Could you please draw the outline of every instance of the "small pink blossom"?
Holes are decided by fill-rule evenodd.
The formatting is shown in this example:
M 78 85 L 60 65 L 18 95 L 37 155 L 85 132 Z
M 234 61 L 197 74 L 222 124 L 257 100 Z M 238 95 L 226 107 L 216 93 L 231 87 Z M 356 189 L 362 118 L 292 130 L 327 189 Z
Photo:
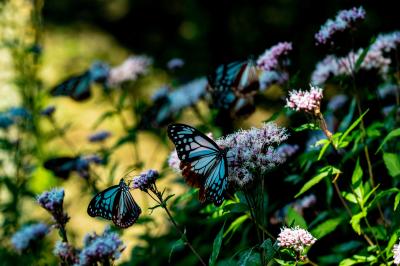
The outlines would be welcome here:
M 176 149 L 174 149 L 171 153 L 168 158 L 168 164 L 172 170 L 173 169 L 175 172 L 179 173 L 181 172 L 180 165 L 180 161 L 178 157 L 178 155 Z
M 258 67 L 259 67 L 264 70 L 267 71 L 277 70 L 279 68 L 280 60 L 283 58 L 281 57 L 287 55 L 292 49 L 292 43 L 288 42 L 282 42 L 268 49 L 258 58 L 257 63 Z
M 151 169 L 141 173 L 139 176 L 135 176 L 132 181 L 132 188 L 135 189 L 139 189 L 143 191 L 147 191 L 150 187 L 155 181 L 159 176 L 159 175 L 158 171 Z
M 297 90 L 293 90 L 289 92 L 289 98 L 286 99 L 287 104 L 285 106 L 298 111 L 312 112 L 311 113 L 319 112 L 320 108 L 320 103 L 323 97 L 323 90 L 320 88 L 312 86 L 309 86 L 312 88 L 308 91 Z
M 308 231 L 297 226 L 298 227 L 290 228 L 286 227 L 282 228 L 280 233 L 277 239 L 278 243 L 279 246 L 285 248 L 291 248 L 298 252 L 302 252 L 306 247 L 310 247 L 311 246 L 315 243 L 317 239 L 312 236 Z

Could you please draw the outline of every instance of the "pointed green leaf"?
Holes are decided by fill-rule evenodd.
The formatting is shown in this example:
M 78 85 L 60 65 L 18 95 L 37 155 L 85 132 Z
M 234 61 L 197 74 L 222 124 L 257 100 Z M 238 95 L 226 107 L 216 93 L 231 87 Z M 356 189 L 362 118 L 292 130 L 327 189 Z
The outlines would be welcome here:
M 211 266 L 215 265 L 217 258 L 219 254 L 222 243 L 222 241 L 224 233 L 224 228 L 225 224 L 224 224 L 214 240 L 212 253 L 210 258 L 209 261 L 209 265 Z
M 344 133 L 339 140 L 339 144 L 343 143 L 342 142 L 353 129 L 358 125 L 369 110 L 368 109 L 354 122 L 353 123 Z
M 299 226 L 304 229 L 308 229 L 307 224 L 303 217 L 294 209 L 290 207 L 289 207 L 286 219 L 287 219 L 287 224 L 292 224 L 295 226 Z
M 385 153 L 383 154 L 383 158 L 386 168 L 387 168 L 390 175 L 390 176 L 395 177 L 396 177 L 400 175 L 400 158 L 398 154 L 390 153 Z
M 388 141 L 396 137 L 399 137 L 400 135 L 400 128 L 398 128 L 392 131 L 386 136 L 377 150 L 375 154 L 377 154 Z

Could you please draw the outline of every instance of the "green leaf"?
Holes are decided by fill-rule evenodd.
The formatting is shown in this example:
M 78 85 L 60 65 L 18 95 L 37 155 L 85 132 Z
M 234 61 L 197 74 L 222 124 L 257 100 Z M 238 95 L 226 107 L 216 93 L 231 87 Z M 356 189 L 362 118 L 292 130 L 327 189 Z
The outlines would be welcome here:
M 370 42 L 368 46 L 369 47 L 364 48 L 361 54 L 358 58 L 356 62 L 355 63 L 354 68 L 355 72 L 358 72 L 365 58 L 373 43 L 375 42 L 376 38 L 377 37 L 372 37 L 374 38 L 371 38 Z
M 287 224 L 292 224 L 298 226 L 299 226 L 304 229 L 308 229 L 307 224 L 303 217 L 294 209 L 290 207 L 289 207 L 287 215 Z
M 164 201 L 166 204 L 168 200 L 174 196 L 176 195 L 174 194 L 170 194 L 172 195 L 168 195 L 164 200 Z
M 361 212 L 357 214 L 352 216 L 350 223 L 352 225 L 353 229 L 356 233 L 360 235 L 361 233 L 361 227 L 360 222 L 362 218 L 366 217 L 367 213 L 364 211 Z
M 375 153 L 376 155 L 379 152 L 386 143 L 387 142 L 392 139 L 396 137 L 400 136 L 400 128 L 397 128 L 392 131 L 386 136 L 382 142 L 382 143 L 379 147 Z
M 320 151 L 319 155 L 317 160 L 321 160 L 322 157 L 328 148 L 330 144 L 329 140 L 325 139 L 324 140 L 324 145 Z M 319 143 L 322 143 L 320 140 Z
M 319 239 L 329 234 L 334 231 L 337 227 L 339 225 L 344 221 L 344 217 L 339 217 L 331 219 L 330 219 L 320 224 L 312 230 L 311 229 L 311 233 L 315 238 Z
M 224 237 L 226 237 L 230 232 L 234 233 L 240 226 L 243 222 L 245 222 L 248 218 L 247 214 L 245 215 L 243 215 L 235 219 L 230 225 L 225 233 L 224 232 Z
M 240 258 L 238 264 L 240 266 L 253 266 L 260 265 L 260 257 L 258 253 L 253 252 L 253 248 L 252 248 L 241 253 Z
M 344 133 L 339 140 L 339 143 L 338 144 L 340 145 L 350 132 L 360 123 L 365 115 L 369 110 L 368 109 L 354 122 L 353 123 Z
M 353 187 L 357 188 L 357 187 L 361 185 L 362 181 L 363 172 L 361 167 L 360 164 L 359 159 L 358 157 L 355 168 L 352 175 L 352 183 Z
M 214 266 L 216 262 L 217 258 L 219 254 L 222 243 L 222 241 L 224 233 L 224 228 L 225 224 L 224 224 L 214 240 L 212 253 L 210 258 L 209 260 L 209 264 L 210 266 Z
M 400 159 L 399 155 L 392 153 L 384 153 L 383 156 L 383 158 L 385 165 L 389 172 L 389 175 L 393 177 L 396 177 L 400 175 Z
M 400 200 L 400 192 L 396 194 L 394 205 L 394 210 L 395 212 L 399 204 Z
M 320 130 L 320 127 L 317 125 L 313 123 L 308 123 L 304 124 L 298 127 L 292 129 L 296 132 L 300 132 L 306 130 Z
M 268 262 L 272 260 L 276 253 L 278 249 L 277 242 L 275 243 L 276 245 L 273 244 L 271 240 L 272 239 L 267 239 L 262 243 L 260 247 L 264 249 L 265 251 L 265 258 L 266 262 Z
M 172 245 L 169 255 L 168 262 L 171 263 L 171 258 L 173 253 L 176 248 L 181 247 L 185 245 L 185 241 L 184 243 L 183 239 L 179 239 Z
M 223 208 L 224 212 L 237 213 L 244 213 L 249 210 L 249 208 L 247 204 L 242 203 L 238 202 L 240 203 L 234 203 L 226 205 Z
M 319 173 L 308 181 L 295 196 L 296 198 L 303 194 L 304 193 L 317 184 L 326 177 L 327 177 L 333 174 L 337 174 L 341 172 L 340 170 L 332 166 L 327 166 L 321 169 L 320 169 Z

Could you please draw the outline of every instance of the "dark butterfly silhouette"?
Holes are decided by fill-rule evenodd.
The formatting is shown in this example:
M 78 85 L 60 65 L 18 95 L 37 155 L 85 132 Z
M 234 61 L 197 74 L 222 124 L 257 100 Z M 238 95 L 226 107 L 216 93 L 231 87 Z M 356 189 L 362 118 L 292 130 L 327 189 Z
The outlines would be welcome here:
M 109 67 L 107 64 L 100 62 L 96 62 L 92 64 L 89 70 L 88 70 L 83 73 L 69 78 L 53 88 L 51 91 L 51 95 L 56 96 L 68 96 L 76 101 L 82 101 L 88 99 L 91 95 L 91 85 L 95 82 L 99 82 L 103 83 L 106 81 L 109 71 Z
M 134 224 L 137 220 L 141 213 L 141 208 L 137 204 L 129 191 L 129 187 L 124 181 L 124 179 L 120 179 L 119 185 L 114 185 L 99 193 L 92 199 L 88 207 L 87 212 L 91 217 L 99 216 L 108 220 L 112 220 L 115 225 L 121 228 L 126 228 Z
M 78 156 L 74 157 L 66 156 L 51 158 L 44 162 L 44 167 L 49 170 L 52 171 L 55 176 L 65 179 L 67 179 L 74 170 L 81 176 L 85 178 L 89 178 L 89 167 L 91 163 L 99 164 L 103 162 L 99 157 L 92 155 L 94 156 Z
M 228 170 L 228 165 L 226 155 L 226 150 L 221 149 L 216 143 L 204 134 L 192 127 L 184 124 L 172 124 L 168 126 L 168 136 L 175 145 L 178 156 L 181 161 L 180 167 L 185 180 L 192 186 L 200 188 L 199 196 L 201 201 L 212 201 L 217 207 L 223 202 L 226 189 L 228 184 L 227 180 Z

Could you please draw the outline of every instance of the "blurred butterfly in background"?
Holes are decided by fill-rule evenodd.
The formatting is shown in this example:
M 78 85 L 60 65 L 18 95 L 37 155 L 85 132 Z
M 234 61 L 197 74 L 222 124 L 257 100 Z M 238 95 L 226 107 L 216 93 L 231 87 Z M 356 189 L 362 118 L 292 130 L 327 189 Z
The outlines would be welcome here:
M 237 61 L 227 64 L 220 65 L 213 74 L 208 76 L 208 90 L 212 96 L 213 104 L 216 108 L 229 109 L 233 107 L 239 98 L 245 98 L 253 95 L 259 90 L 259 74 L 260 72 L 256 65 L 256 63 L 252 58 L 244 61 Z
M 95 62 L 91 65 L 90 69 L 81 74 L 71 77 L 61 83 L 53 88 L 50 92 L 52 96 L 68 96 L 76 101 L 82 101 L 88 99 L 91 95 L 91 85 L 96 82 L 105 83 L 109 73 L 109 66 L 102 62 Z
M 115 225 L 121 228 L 126 228 L 134 224 L 137 220 L 141 213 L 141 209 L 135 201 L 129 191 L 129 186 L 125 183 L 124 179 L 120 179 L 119 185 L 112 186 L 97 194 L 91 201 L 88 206 L 87 213 L 92 217 L 98 216 L 110 220 L 112 220 Z
M 211 139 L 193 127 L 183 124 L 172 124 L 168 126 L 168 136 L 175 145 L 178 156 L 181 162 L 180 167 L 183 176 L 189 185 L 200 188 L 199 197 L 201 202 L 208 201 L 212 202 L 217 206 L 221 205 L 224 199 L 224 195 L 227 188 L 228 165 L 226 155 L 226 150 L 222 149 Z
M 44 167 L 52 172 L 56 176 L 65 179 L 67 179 L 73 171 L 76 171 L 81 177 L 85 178 L 89 178 L 89 167 L 91 163 L 99 164 L 104 163 L 102 159 L 95 155 L 88 155 L 84 156 L 78 156 L 72 157 L 68 156 L 64 156 L 47 159 L 44 163 Z

